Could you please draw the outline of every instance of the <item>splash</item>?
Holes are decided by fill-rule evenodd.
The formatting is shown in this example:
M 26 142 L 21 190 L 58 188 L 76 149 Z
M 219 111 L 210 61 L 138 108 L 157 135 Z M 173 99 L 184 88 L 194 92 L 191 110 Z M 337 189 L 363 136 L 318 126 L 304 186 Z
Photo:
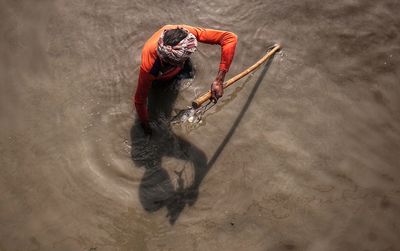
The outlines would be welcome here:
M 181 110 L 172 118 L 170 122 L 172 125 L 187 124 L 193 124 L 191 125 L 201 124 L 205 113 L 215 105 L 216 103 L 210 100 L 207 104 L 201 107 L 196 109 L 192 107 L 188 107 L 185 109 Z

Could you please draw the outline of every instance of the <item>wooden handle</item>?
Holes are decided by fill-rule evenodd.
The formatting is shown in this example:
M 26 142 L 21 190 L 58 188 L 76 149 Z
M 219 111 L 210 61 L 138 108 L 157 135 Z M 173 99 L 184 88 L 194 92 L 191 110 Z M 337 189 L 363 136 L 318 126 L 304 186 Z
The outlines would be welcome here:
M 264 56 L 258 61 L 256 63 L 237 75 L 225 82 L 224 81 L 223 87 L 224 89 L 228 87 L 237 81 L 250 73 L 256 69 L 267 60 L 277 51 L 282 47 L 278 44 L 275 44 L 271 50 Z M 192 107 L 196 109 L 200 107 L 201 105 L 212 97 L 210 89 L 209 91 L 205 93 L 192 102 Z

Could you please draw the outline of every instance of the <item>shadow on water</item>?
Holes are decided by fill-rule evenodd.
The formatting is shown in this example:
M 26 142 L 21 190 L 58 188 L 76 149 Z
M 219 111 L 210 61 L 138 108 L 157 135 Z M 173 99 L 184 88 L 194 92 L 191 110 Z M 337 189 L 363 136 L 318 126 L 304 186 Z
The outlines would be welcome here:
M 272 56 L 267 62 L 264 66 L 262 71 L 255 84 L 246 102 L 241 110 L 232 126 L 222 142 L 219 146 L 214 154 L 208 163 L 207 168 L 210 169 L 214 164 L 231 138 L 236 130 L 242 119 L 244 115 L 248 109 L 261 83 L 269 68 L 274 56 Z
M 173 106 L 179 91 L 179 85 L 182 79 L 189 78 L 193 74 L 190 66 L 184 68 L 184 72 L 175 79 L 167 82 L 154 82 L 150 91 L 148 101 L 148 108 L 151 121 L 158 121 L 152 124 L 153 130 L 153 136 L 149 139 L 143 133 L 139 121 L 136 121 L 131 130 L 132 158 L 135 164 L 146 169 L 139 187 L 139 198 L 142 205 L 146 211 L 153 212 L 158 210 L 163 207 L 166 207 L 168 211 L 169 222 L 173 225 L 186 205 L 190 206 L 194 204 L 197 198 L 199 186 L 201 181 L 208 171 L 206 154 L 198 148 L 186 140 L 174 134 L 171 129 L 168 122 L 172 112 Z M 172 162 L 174 166 L 171 168 L 165 168 L 165 162 L 166 158 L 178 160 Z M 186 176 L 192 174 L 190 179 Z
M 139 199 L 144 209 L 149 212 L 153 212 L 165 207 L 167 208 L 169 220 L 170 224 L 174 224 L 186 205 L 192 206 L 196 202 L 198 195 L 199 187 L 203 179 L 215 162 L 232 136 L 248 108 L 259 86 L 267 71 L 271 60 L 269 60 L 265 66 L 252 91 L 246 103 L 242 109 L 230 130 L 208 163 L 205 153 L 194 145 L 186 140 L 174 134 L 170 127 L 168 122 L 172 112 L 173 106 L 179 91 L 179 84 L 182 79 L 186 77 L 185 73 L 173 81 L 160 83 L 154 83 L 149 95 L 148 106 L 151 119 L 157 121 L 153 126 L 153 135 L 150 140 L 143 133 L 139 121 L 136 121 L 131 130 L 131 134 L 132 150 L 131 155 L 134 162 L 137 166 L 144 167 L 145 171 L 139 187 Z M 167 169 L 164 162 L 165 158 L 172 158 L 185 164 L 176 164 L 172 171 Z M 187 173 L 191 174 L 191 178 L 187 178 Z M 187 168 L 192 170 L 188 172 Z

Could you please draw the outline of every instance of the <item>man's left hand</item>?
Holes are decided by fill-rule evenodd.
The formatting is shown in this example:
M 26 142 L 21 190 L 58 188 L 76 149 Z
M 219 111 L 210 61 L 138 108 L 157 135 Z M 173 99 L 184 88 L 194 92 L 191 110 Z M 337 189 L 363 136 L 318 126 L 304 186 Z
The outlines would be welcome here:
M 211 92 L 212 96 L 211 99 L 215 102 L 221 97 L 223 96 L 223 85 L 221 81 L 219 81 L 215 80 L 212 85 L 211 88 Z
M 217 102 L 218 99 L 223 96 L 223 90 L 224 92 L 223 84 L 226 72 L 220 70 L 216 78 L 212 84 L 211 87 L 211 92 L 212 96 L 211 99 L 215 102 Z

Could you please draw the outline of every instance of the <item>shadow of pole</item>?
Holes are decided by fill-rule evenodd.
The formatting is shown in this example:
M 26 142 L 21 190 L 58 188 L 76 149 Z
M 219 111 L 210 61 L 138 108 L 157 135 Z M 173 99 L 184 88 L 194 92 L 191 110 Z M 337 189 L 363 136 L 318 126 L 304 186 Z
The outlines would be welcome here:
M 247 100 L 242 109 L 239 113 L 235 121 L 227 134 L 222 142 L 219 146 L 214 154 L 211 158 L 207 165 L 208 170 L 209 169 L 214 165 L 216 161 L 219 157 L 223 150 L 234 134 L 237 128 L 248 109 L 257 91 L 269 68 L 274 57 L 273 55 L 267 62 L 264 66 L 262 71 L 255 84 Z

